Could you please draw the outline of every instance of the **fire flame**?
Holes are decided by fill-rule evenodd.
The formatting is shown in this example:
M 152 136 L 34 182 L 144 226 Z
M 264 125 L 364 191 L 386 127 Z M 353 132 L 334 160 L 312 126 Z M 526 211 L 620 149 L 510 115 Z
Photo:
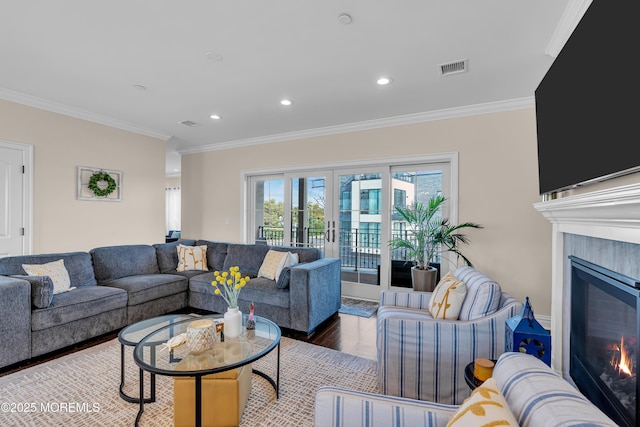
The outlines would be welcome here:
M 624 345 L 624 338 L 622 336 L 619 347 L 616 343 L 612 346 L 615 351 L 611 359 L 610 363 L 620 374 L 624 374 L 631 377 L 634 375 L 633 370 L 633 362 L 629 356 L 628 352 Z

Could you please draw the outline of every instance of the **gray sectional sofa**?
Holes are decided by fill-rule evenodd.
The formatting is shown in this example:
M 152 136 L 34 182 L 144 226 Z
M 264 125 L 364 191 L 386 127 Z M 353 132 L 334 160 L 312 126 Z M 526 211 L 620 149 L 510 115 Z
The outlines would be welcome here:
M 3 344 L 0 348 L 0 368 L 57 350 L 116 330 L 134 322 L 189 307 L 220 313 L 226 311 L 226 304 L 220 296 L 215 296 L 212 284 L 214 270 L 227 270 L 232 266 L 238 265 L 242 274 L 252 278 L 240 293 L 239 306 L 241 311 L 248 313 L 250 303 L 254 301 L 256 314 L 271 319 L 281 327 L 307 334 L 312 333 L 318 325 L 336 313 L 340 306 L 340 260 L 332 258 L 323 258 L 319 250 L 311 248 L 277 247 L 197 240 L 182 241 L 152 245 L 127 245 L 100 247 L 87 252 L 77 252 L 16 256 L 0 258 L 0 312 L 3 316 L 0 328 Z M 22 264 L 45 264 L 61 258 L 64 262 L 73 290 L 53 295 L 53 282 L 47 277 L 27 276 Z M 287 269 L 278 282 L 257 276 L 262 261 L 270 249 L 297 253 L 301 263 Z M 178 258 L 177 245 L 207 245 L 208 271 L 196 270 L 177 272 Z

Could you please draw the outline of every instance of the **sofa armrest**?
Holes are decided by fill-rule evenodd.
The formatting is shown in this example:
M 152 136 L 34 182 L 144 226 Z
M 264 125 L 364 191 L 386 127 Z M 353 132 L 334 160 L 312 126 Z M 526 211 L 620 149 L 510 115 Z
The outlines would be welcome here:
M 341 304 L 341 291 L 340 260 L 335 258 L 323 258 L 312 262 L 296 265 L 292 267 L 289 287 L 290 291 L 290 327 L 295 330 L 309 333 L 313 332 L 318 325 L 338 311 Z
M 504 299 L 505 303 L 496 313 L 479 319 L 467 321 L 435 319 L 427 315 L 420 316 L 417 310 L 386 308 L 379 310 L 377 320 L 377 369 L 380 388 L 383 394 L 392 395 L 449 404 L 461 404 L 471 393 L 464 379 L 464 367 L 476 358 L 497 359 L 504 351 L 505 320 L 517 314 L 522 306 L 520 302 L 506 295 Z
M 350 426 L 384 427 L 389 426 L 404 427 L 432 427 L 445 426 L 456 410 L 457 406 L 420 401 L 416 400 L 349 390 L 333 387 L 324 386 L 319 388 L 316 394 L 314 414 L 314 426 L 319 427 Z
M 0 335 L 4 341 L 0 347 L 0 367 L 4 367 L 31 357 L 31 284 L 26 280 L 4 276 L 0 276 L 0 312 L 3 316 L 2 322 L 0 322 Z
M 380 292 L 380 307 L 387 306 L 392 306 L 426 310 L 428 309 L 429 302 L 433 293 L 431 292 L 394 291 L 388 290 Z

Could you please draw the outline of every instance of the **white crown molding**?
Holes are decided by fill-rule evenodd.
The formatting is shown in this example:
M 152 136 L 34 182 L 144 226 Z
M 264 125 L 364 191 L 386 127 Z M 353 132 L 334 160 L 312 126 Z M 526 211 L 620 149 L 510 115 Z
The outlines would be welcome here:
M 556 58 L 573 32 L 586 11 L 592 2 L 592 0 L 570 0 L 566 7 L 564 12 L 551 38 L 545 51 L 546 54 L 552 57 Z
M 494 102 L 413 114 L 346 124 L 306 130 L 231 141 L 181 149 L 176 150 L 181 154 L 190 154 L 271 143 L 337 134 L 419 123 L 431 121 L 463 117 L 475 115 L 486 114 L 518 109 L 531 108 L 535 106 L 535 100 L 533 96 L 511 100 Z
M 50 101 L 29 95 L 2 88 L 0 88 L 0 98 L 9 101 L 48 111 L 65 115 L 115 128 L 167 141 L 171 136 L 123 121 L 79 109 Z

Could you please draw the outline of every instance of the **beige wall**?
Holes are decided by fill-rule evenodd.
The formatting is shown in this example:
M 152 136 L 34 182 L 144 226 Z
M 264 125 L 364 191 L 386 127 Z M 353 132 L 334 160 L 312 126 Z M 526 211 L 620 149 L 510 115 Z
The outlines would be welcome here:
M 155 243 L 164 241 L 165 144 L 161 140 L 66 116 L 6 101 L 0 100 L 0 140 L 33 145 L 33 253 L 85 250 L 104 245 L 142 243 Z M 123 171 L 122 202 L 77 201 L 77 166 L 102 168 Z
M 521 300 L 528 295 L 537 314 L 546 315 L 550 314 L 551 248 L 551 225 L 531 205 L 541 200 L 538 191 L 535 110 L 526 109 L 326 136 L 186 155 L 182 156 L 182 236 L 186 238 L 204 238 L 239 242 L 242 228 L 241 171 L 286 168 L 313 164 L 323 166 L 349 161 L 432 154 L 459 151 L 459 221 L 476 221 L 486 229 L 469 231 L 473 243 L 464 250 L 477 268 L 498 280 L 507 291 Z

